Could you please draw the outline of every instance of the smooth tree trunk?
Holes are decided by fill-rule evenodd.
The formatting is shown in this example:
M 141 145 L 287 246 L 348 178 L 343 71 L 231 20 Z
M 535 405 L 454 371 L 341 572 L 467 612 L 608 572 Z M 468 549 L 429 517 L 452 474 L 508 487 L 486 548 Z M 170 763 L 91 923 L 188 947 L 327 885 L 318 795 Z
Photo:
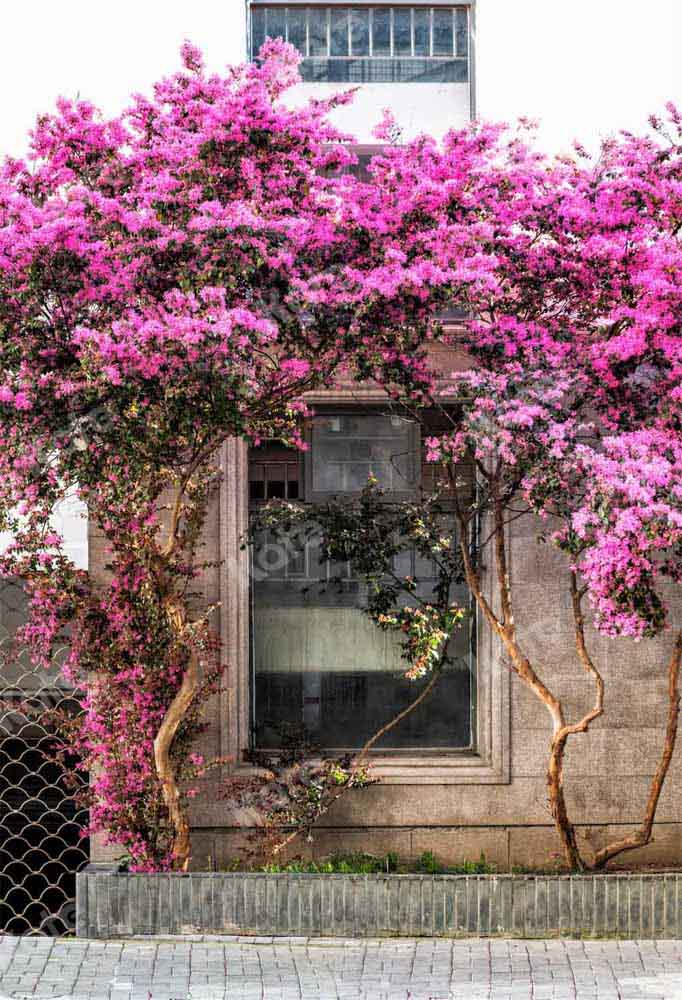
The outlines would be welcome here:
M 210 450 L 199 448 L 190 461 L 182 477 L 176 482 L 165 544 L 156 550 L 153 561 L 162 598 L 171 632 L 178 646 L 187 648 L 187 662 L 180 686 L 167 709 L 154 740 L 154 762 L 168 816 L 168 822 L 171 833 L 171 856 L 174 870 L 187 871 L 191 858 L 191 842 L 188 812 L 179 785 L 175 766 L 172 759 L 172 748 L 175 737 L 200 688 L 200 661 L 194 638 L 187 635 L 191 632 L 185 597 L 175 591 L 168 563 L 182 548 L 188 563 L 192 560 L 194 547 L 206 515 L 206 506 L 190 527 L 187 521 L 187 511 L 183 505 L 187 489 L 194 475 L 208 457 Z
M 172 852 L 174 869 L 184 871 L 188 869 L 191 856 L 190 830 L 188 813 L 183 801 L 171 755 L 172 745 L 179 727 L 186 715 L 198 691 L 200 682 L 199 660 L 195 650 L 190 648 L 187 665 L 180 686 L 166 712 L 154 741 L 154 760 L 168 814 L 168 820 L 172 833 Z M 177 636 L 181 638 L 187 626 L 185 610 L 181 600 L 175 598 L 169 603 L 168 616 Z
M 512 588 L 506 552 L 507 538 L 503 504 L 497 485 L 492 478 L 489 483 L 492 501 L 492 539 L 499 613 L 485 595 L 478 565 L 473 556 L 472 535 L 472 515 L 464 512 L 459 504 L 454 474 L 450 471 L 450 478 L 459 530 L 459 541 L 466 580 L 480 610 L 494 632 L 500 639 L 509 659 L 510 668 L 540 701 L 549 713 L 552 723 L 552 738 L 546 777 L 549 807 L 570 870 L 584 870 L 587 866 L 578 847 L 575 827 L 570 818 L 564 790 L 564 759 L 567 739 L 573 732 L 585 732 L 591 721 L 603 712 L 603 685 L 596 669 L 587 656 L 582 629 L 582 615 L 576 624 L 578 648 L 584 666 L 595 678 L 598 692 L 595 707 L 575 725 L 567 725 L 561 701 L 547 686 L 535 671 L 518 640 L 513 608 Z M 572 587 L 578 588 L 572 576 Z

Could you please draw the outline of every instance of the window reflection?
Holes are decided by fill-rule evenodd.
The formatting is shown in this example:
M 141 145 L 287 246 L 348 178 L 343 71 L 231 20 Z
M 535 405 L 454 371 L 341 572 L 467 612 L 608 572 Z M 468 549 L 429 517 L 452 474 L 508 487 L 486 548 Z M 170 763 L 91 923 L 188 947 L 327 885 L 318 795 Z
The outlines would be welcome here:
M 411 10 L 406 10 L 397 9 L 393 11 L 394 53 L 397 56 L 412 56 L 412 39 Z
M 433 56 L 449 56 L 453 55 L 453 15 L 451 10 L 434 9 L 433 14 Z
M 280 6 L 260 5 L 252 6 L 251 25 L 252 41 L 251 45 L 252 57 L 256 58 L 265 37 L 284 37 L 297 48 L 304 58 L 300 68 L 303 80 L 309 81 L 349 83 L 410 82 L 466 82 L 468 78 L 468 11 L 466 7 L 390 6 L 358 7 Z
M 369 10 L 350 10 L 351 34 L 351 51 L 354 56 L 369 56 Z
M 328 10 L 312 9 L 308 11 L 308 52 L 311 57 L 324 56 L 328 55 Z
M 290 44 L 294 45 L 299 52 L 304 55 L 307 55 L 306 34 L 306 12 L 302 9 L 290 9 L 288 12 L 288 40 Z
M 373 10 L 372 23 L 372 55 L 376 57 L 379 56 L 391 56 L 391 10 L 376 8 Z
M 346 57 L 350 55 L 349 42 L 349 14 L 348 10 L 331 10 L 331 44 L 330 53 L 332 57 Z
M 428 56 L 430 53 L 430 11 L 421 9 L 414 11 L 414 52 L 415 56 Z

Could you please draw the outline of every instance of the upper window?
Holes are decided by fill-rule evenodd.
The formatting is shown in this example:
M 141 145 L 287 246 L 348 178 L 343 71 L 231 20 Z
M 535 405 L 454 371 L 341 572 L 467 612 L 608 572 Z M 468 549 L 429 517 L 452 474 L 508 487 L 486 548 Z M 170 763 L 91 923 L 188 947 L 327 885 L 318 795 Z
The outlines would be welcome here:
M 415 424 L 401 416 L 381 413 L 369 414 L 348 412 L 320 416 L 312 422 L 307 489 L 308 498 L 314 500 L 328 495 L 360 493 L 372 476 L 380 488 L 395 495 L 413 493 L 417 485 L 419 470 L 418 455 L 419 439 Z
M 466 82 L 468 78 L 469 23 L 467 7 L 385 7 L 309 7 L 260 4 L 251 8 L 251 52 L 254 59 L 266 37 L 281 37 L 295 46 L 304 58 L 301 67 L 302 78 L 307 81 L 370 83 L 385 82 Z

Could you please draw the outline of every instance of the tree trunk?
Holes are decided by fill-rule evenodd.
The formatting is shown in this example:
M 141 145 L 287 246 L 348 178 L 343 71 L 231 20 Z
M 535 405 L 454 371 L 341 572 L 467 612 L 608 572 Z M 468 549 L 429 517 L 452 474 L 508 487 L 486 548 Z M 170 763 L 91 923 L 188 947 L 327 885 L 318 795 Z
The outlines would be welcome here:
M 577 845 L 575 829 L 569 817 L 563 787 L 563 762 L 567 737 L 573 732 L 584 731 L 592 718 L 601 713 L 601 706 L 594 710 L 574 726 L 566 726 L 562 703 L 539 677 L 518 642 L 514 617 L 510 574 L 507 563 L 506 544 L 507 539 L 502 506 L 496 486 L 491 487 L 491 493 L 496 497 L 493 512 L 494 527 L 492 533 L 500 611 L 499 615 L 484 594 L 479 570 L 472 559 L 470 530 L 471 520 L 460 508 L 457 498 L 455 481 L 450 471 L 450 477 L 459 529 L 459 542 L 467 584 L 485 618 L 494 632 L 498 635 L 509 658 L 510 668 L 547 709 L 552 720 L 553 732 L 547 775 L 547 784 L 550 809 L 569 867 L 573 870 L 583 870 L 585 865 Z M 582 630 L 582 618 L 577 626 Z
M 551 745 L 547 774 L 548 795 L 551 813 L 564 850 L 565 856 L 571 870 L 584 871 L 585 865 L 577 844 L 575 828 L 569 817 L 564 793 L 563 778 L 563 767 L 567 736 L 564 730 L 554 734 Z
M 569 819 L 564 793 L 563 776 L 564 759 L 568 738 L 573 735 L 587 732 L 591 723 L 603 714 L 604 696 L 604 682 L 589 653 L 585 638 L 582 604 L 584 592 L 579 589 L 576 572 L 572 571 L 570 575 L 570 586 L 574 619 L 575 640 L 578 656 L 587 673 L 593 678 L 595 686 L 595 699 L 593 707 L 578 722 L 555 729 L 551 744 L 547 775 L 550 808 L 564 849 L 565 855 L 571 869 L 584 870 L 586 865 L 578 847 L 575 827 Z
M 191 850 L 189 820 L 186 808 L 183 804 L 171 755 L 172 744 L 178 729 L 196 695 L 199 685 L 199 661 L 195 650 L 191 649 L 181 685 L 165 714 L 154 741 L 154 757 L 157 774 L 161 783 L 163 797 L 168 811 L 168 821 L 173 834 L 172 847 L 173 865 L 176 870 L 186 871 L 189 866 Z M 186 625 L 185 609 L 180 602 L 175 598 L 168 608 L 168 615 L 178 638 L 182 635 Z

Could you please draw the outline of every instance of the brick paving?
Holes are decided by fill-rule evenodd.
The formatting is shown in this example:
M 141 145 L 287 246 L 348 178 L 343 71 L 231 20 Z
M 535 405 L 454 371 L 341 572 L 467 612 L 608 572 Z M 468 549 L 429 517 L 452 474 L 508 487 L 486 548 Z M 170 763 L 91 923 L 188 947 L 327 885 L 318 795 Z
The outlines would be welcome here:
M 300 1000 L 481 1000 L 492 997 L 501 1000 L 568 1000 L 574 998 L 597 1000 L 682 1000 L 682 941 L 615 941 L 484 939 L 410 939 L 354 940 L 287 938 L 192 938 L 97 941 L 62 939 L 0 937 L 0 999 L 33 997 L 78 1000 Z

